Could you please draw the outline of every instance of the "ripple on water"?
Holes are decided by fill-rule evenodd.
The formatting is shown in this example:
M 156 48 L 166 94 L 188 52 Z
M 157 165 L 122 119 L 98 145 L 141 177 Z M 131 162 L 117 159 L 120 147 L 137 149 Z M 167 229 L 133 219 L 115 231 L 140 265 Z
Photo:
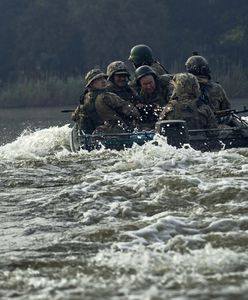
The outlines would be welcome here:
M 125 151 L 112 151 L 104 149 L 100 151 L 72 153 L 67 150 L 69 126 L 62 126 L 25 133 L 12 143 L 0 147 L 0 212 L 1 222 L 0 267 L 0 295 L 6 298 L 21 299 L 79 299 L 164 299 L 165 293 L 168 299 L 245 299 L 248 290 L 247 283 L 248 276 L 247 233 L 247 196 L 248 154 L 247 150 L 239 149 L 209 153 L 203 153 L 190 149 L 176 149 L 168 145 L 163 138 L 156 137 L 158 146 L 148 143 L 142 147 L 136 146 Z

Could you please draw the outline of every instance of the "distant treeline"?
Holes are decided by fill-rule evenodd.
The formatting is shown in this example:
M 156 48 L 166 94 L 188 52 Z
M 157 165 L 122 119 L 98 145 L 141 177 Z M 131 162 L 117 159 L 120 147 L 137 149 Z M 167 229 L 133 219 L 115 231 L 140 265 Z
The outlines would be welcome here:
M 184 63 L 193 51 L 197 51 L 208 59 L 214 78 L 218 79 L 227 90 L 230 96 L 247 96 L 248 89 L 248 2 L 244 0 L 233 1 L 227 0 L 207 0 L 203 1 L 187 0 L 103 0 L 0 0 L 0 105 L 5 106 L 9 104 L 38 105 L 62 104 L 66 101 L 75 103 L 76 99 L 68 100 L 69 97 L 78 97 L 81 88 L 80 77 L 91 68 L 98 66 L 105 70 L 110 61 L 119 60 L 127 61 L 130 49 L 137 44 L 147 44 L 153 49 L 154 55 L 170 72 L 184 71 Z
M 83 89 L 83 82 L 81 77 L 73 77 L 61 78 L 57 76 L 48 75 L 50 76 L 44 76 L 38 79 L 23 78 L 15 82 L 9 83 L 4 85 L 0 90 L 0 107 L 4 108 L 17 107 L 33 107 L 48 106 L 73 105 L 73 107 L 79 104 L 80 95 Z

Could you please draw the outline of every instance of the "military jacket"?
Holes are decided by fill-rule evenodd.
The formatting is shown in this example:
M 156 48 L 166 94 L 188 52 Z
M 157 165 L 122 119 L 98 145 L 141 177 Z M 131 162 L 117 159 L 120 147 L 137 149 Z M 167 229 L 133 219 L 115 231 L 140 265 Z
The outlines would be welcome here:
M 124 100 L 129 101 L 133 103 L 138 99 L 139 99 L 139 97 L 137 93 L 134 88 L 133 88 L 127 84 L 126 87 L 120 88 L 115 85 L 110 81 L 108 85 L 107 90 L 109 92 L 114 93 Z
M 204 76 L 197 76 L 197 78 L 199 82 L 203 100 L 211 107 L 213 111 L 216 111 L 230 109 L 231 105 L 229 100 L 223 88 L 219 83 L 215 82 L 208 78 Z
M 154 61 L 150 66 L 155 72 L 158 76 L 160 76 L 164 74 L 168 74 L 167 70 L 158 62 L 156 61 Z
M 145 123 L 146 125 L 152 129 L 155 125 L 155 123 L 158 119 L 160 114 L 161 113 L 164 106 L 168 103 L 168 99 L 170 94 L 170 88 L 169 84 L 170 80 L 170 76 L 168 75 L 164 75 L 159 77 L 156 81 L 156 87 L 155 91 L 151 94 L 147 94 L 145 93 L 141 90 L 139 90 L 139 94 L 141 98 L 136 104 L 136 107 L 138 107 L 141 117 L 141 123 Z
M 84 104 L 82 107 L 80 117 L 80 126 L 82 130 L 86 133 L 92 133 L 98 126 L 102 125 L 106 122 L 113 123 L 119 123 L 124 125 L 122 126 L 128 126 L 127 123 L 133 120 L 139 119 L 140 116 L 138 110 L 129 102 L 122 99 L 114 93 L 107 92 L 106 90 L 90 90 L 85 94 L 84 99 Z
M 210 107 L 202 102 L 198 99 L 184 99 L 179 99 L 181 100 L 175 99 L 169 101 L 169 102 L 163 110 L 160 116 L 159 120 L 185 120 L 189 129 L 196 129 L 217 128 L 217 123 L 214 114 Z

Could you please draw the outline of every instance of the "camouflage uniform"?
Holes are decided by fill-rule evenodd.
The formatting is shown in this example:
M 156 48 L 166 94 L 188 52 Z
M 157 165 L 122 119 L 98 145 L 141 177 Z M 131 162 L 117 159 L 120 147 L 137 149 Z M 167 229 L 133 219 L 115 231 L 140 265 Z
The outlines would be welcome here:
M 115 94 L 106 91 L 106 89 L 95 89 L 89 85 L 93 80 L 99 78 L 101 73 L 101 76 L 105 75 L 101 71 L 97 69 L 92 69 L 86 76 L 85 80 L 86 82 L 87 92 L 84 97 L 84 104 L 80 106 L 78 116 L 79 116 L 78 123 L 80 127 L 85 133 L 114 132 L 132 131 L 132 123 L 140 117 L 138 110 L 129 102 L 125 101 Z
M 207 60 L 203 57 L 199 55 L 193 55 L 187 59 L 185 65 L 187 72 L 188 72 L 196 76 L 200 85 L 201 97 L 205 103 L 211 107 L 213 111 L 216 111 L 230 109 L 231 106 L 229 101 L 224 90 L 220 84 L 211 80 L 210 71 L 209 65 Z
M 200 85 L 200 88 L 202 93 L 203 99 L 205 99 L 207 104 L 214 110 L 212 111 L 217 111 L 229 109 L 231 108 L 231 105 L 224 90 L 220 84 L 211 80 L 211 79 L 206 76 L 196 76 Z
M 175 75 L 174 75 L 172 83 L 173 83 L 174 87 L 173 93 L 169 102 L 163 110 L 160 116 L 159 120 L 185 120 L 189 129 L 200 129 L 213 128 L 217 127 L 217 123 L 213 112 L 209 106 L 205 104 L 199 99 L 200 93 L 200 89 L 199 84 L 196 77 L 189 73 L 180 73 Z
M 107 68 L 108 82 L 109 80 L 107 90 L 108 91 L 116 94 L 123 99 L 131 102 L 135 102 L 138 96 L 135 90 L 128 85 L 128 80 L 130 76 L 130 74 L 127 69 L 125 64 L 121 61 L 115 61 L 111 63 L 110 63 Z M 122 87 L 117 86 L 114 81 L 114 77 L 115 73 L 116 75 L 121 74 L 123 74 L 127 76 L 127 81 L 126 86 Z
M 138 94 L 136 92 L 132 87 L 128 85 L 124 88 L 120 88 L 115 85 L 111 82 L 109 82 L 106 90 L 109 92 L 113 93 L 117 95 L 121 98 L 126 101 L 131 101 L 129 102 L 133 103 L 137 102 L 140 98 Z
M 157 75 L 152 69 L 151 67 L 147 66 L 141 66 L 135 71 L 136 77 L 136 81 L 137 91 L 140 97 L 140 99 L 135 103 L 137 108 L 138 108 L 141 116 L 140 125 L 141 129 L 154 129 L 156 123 L 163 108 L 168 102 L 169 97 L 170 93 L 170 83 L 171 77 L 166 74 L 159 77 Z M 148 94 L 140 88 L 139 80 L 147 75 L 153 75 L 155 80 L 156 88 L 152 94 Z
M 84 101 L 86 95 L 89 91 L 89 89 L 88 88 L 93 81 L 100 78 L 107 78 L 107 75 L 103 73 L 100 69 L 93 69 L 87 73 L 84 79 L 85 85 L 85 89 L 83 93 L 80 97 L 80 104 L 75 110 L 72 114 L 71 119 L 76 122 L 78 122 L 81 118 L 82 120 L 82 113 Z
M 117 96 L 116 94 L 111 93 L 104 90 L 90 90 L 86 95 L 82 111 L 83 115 L 81 122 L 81 127 L 84 131 L 88 133 L 92 133 L 98 126 L 105 124 L 108 132 L 114 131 L 117 132 L 126 131 L 133 121 L 139 118 L 139 114 L 137 110 L 133 105 Z M 105 131 L 102 126 L 100 131 Z M 131 130 L 133 128 L 129 128 Z
M 169 74 L 168 73 L 164 67 L 158 62 L 157 61 L 153 61 L 149 66 L 153 69 L 158 76 L 165 74 Z

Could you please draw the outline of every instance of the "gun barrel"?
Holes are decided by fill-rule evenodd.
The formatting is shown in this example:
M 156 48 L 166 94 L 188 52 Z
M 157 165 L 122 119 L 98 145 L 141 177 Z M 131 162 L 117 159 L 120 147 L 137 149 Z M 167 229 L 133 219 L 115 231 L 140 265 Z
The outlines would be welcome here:
M 229 109 L 225 110 L 215 111 L 215 115 L 218 116 L 225 116 L 229 114 L 238 114 L 247 113 L 248 111 L 248 109 L 246 109 L 245 106 L 243 110 L 239 110 Z
M 224 116 L 235 112 L 235 110 L 227 109 L 225 110 L 223 110 L 215 111 L 216 116 Z

